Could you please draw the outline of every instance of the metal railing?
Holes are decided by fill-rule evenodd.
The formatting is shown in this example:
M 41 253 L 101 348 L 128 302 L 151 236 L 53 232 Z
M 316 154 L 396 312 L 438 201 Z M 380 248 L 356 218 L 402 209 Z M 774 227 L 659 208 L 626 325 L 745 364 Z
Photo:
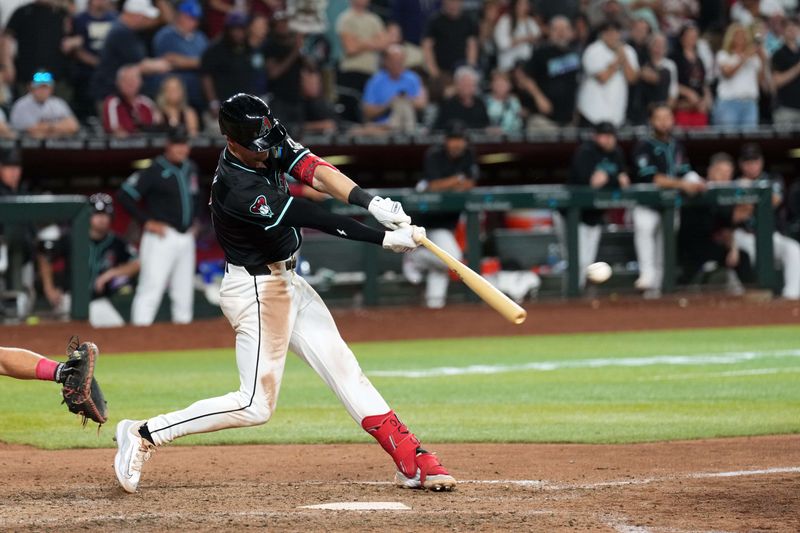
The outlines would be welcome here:
M 771 236 L 774 230 L 771 187 L 769 183 L 756 182 L 750 185 L 734 185 L 710 188 L 706 193 L 688 198 L 673 190 L 663 190 L 650 186 L 637 186 L 617 191 L 598 191 L 588 188 L 572 188 L 557 186 L 480 187 L 467 192 L 457 193 L 444 192 L 440 193 L 417 192 L 412 189 L 372 189 L 372 193 L 400 201 L 407 212 L 464 212 L 466 216 L 467 248 L 466 259 L 471 268 L 478 270 L 482 257 L 479 221 L 481 212 L 505 212 L 513 209 L 534 208 L 556 209 L 565 213 L 566 228 L 567 272 L 564 294 L 569 297 L 579 296 L 578 229 L 581 212 L 585 209 L 629 208 L 638 205 L 648 206 L 660 212 L 664 236 L 665 270 L 663 288 L 665 292 L 674 291 L 676 258 L 675 213 L 683 205 L 700 206 L 750 204 L 756 205 L 756 266 L 757 282 L 761 287 L 770 288 L 774 286 L 773 246 Z M 87 319 L 90 293 L 88 260 L 79 250 L 88 250 L 89 240 L 88 233 L 90 210 L 85 197 L 76 195 L 39 195 L 0 198 L 0 225 L 69 221 L 71 228 L 71 242 L 72 252 L 70 257 L 72 296 L 71 316 L 75 319 Z M 364 288 L 364 302 L 374 306 L 380 303 L 378 260 L 379 247 L 366 245 L 364 256 L 365 283 Z M 329 200 L 324 204 L 334 212 L 346 215 L 367 215 L 364 209 Z M 86 287 L 85 291 L 74 290 L 78 287 Z
M 756 182 L 751 184 L 736 184 L 713 187 L 703 194 L 688 198 L 675 191 L 640 185 L 617 191 L 598 191 L 588 187 L 536 186 L 479 187 L 467 192 L 420 193 L 410 189 L 371 189 L 371 193 L 389 197 L 402 203 L 406 212 L 464 212 L 466 216 L 467 250 L 465 255 L 469 266 L 478 271 L 481 259 L 481 246 L 479 220 L 480 212 L 505 212 L 513 209 L 540 208 L 559 210 L 565 213 L 566 230 L 567 272 L 564 294 L 569 297 L 579 296 L 578 229 L 581 213 L 585 209 L 629 208 L 638 205 L 647 206 L 659 211 L 664 235 L 664 254 L 665 266 L 663 290 L 670 293 L 675 287 L 676 246 L 675 213 L 683 206 L 756 204 L 756 268 L 757 282 L 761 287 L 770 288 L 774 287 L 774 268 L 771 236 L 774 230 L 771 184 L 764 182 Z M 366 280 L 365 285 L 365 302 L 374 305 L 379 303 L 378 273 L 373 265 L 377 263 L 375 250 L 367 252 L 365 259 Z M 349 215 L 362 215 L 366 212 L 359 207 L 345 205 L 329 199 L 326 204 L 333 212 Z

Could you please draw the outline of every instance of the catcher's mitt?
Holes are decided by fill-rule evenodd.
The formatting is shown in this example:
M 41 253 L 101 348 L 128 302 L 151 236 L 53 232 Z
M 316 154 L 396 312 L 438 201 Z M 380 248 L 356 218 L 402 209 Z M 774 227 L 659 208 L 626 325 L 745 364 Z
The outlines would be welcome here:
M 60 378 L 62 385 L 63 403 L 66 403 L 70 412 L 81 415 L 84 426 L 89 418 L 101 425 L 107 421 L 107 404 L 99 385 L 93 376 L 96 360 L 99 354 L 97 346 L 91 342 L 80 343 L 78 336 L 72 336 L 67 346 L 68 359 L 64 364 Z

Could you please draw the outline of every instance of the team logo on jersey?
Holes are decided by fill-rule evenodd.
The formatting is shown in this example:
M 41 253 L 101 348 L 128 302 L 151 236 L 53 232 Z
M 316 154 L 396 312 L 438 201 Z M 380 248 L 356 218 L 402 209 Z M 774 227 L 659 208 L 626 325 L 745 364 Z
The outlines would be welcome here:
M 274 214 L 267 202 L 265 195 L 259 195 L 250 207 L 250 212 L 255 215 L 258 215 L 271 218 Z

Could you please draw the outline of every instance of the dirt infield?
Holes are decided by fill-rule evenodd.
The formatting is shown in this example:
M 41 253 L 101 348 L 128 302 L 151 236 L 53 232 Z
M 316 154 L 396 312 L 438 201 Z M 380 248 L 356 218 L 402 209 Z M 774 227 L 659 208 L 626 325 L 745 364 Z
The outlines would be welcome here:
M 800 435 L 614 446 L 497 444 L 443 445 L 436 447 L 454 473 L 464 480 L 454 493 L 438 494 L 398 489 L 387 483 L 392 471 L 387 457 L 374 445 L 175 447 L 160 449 L 146 467 L 139 493 L 130 496 L 117 487 L 112 468 L 113 449 L 50 452 L 0 445 L 0 467 L 4 481 L 0 488 L 0 530 L 73 530 L 78 529 L 163 531 L 167 530 L 228 531 L 255 528 L 277 531 L 370 530 L 407 531 L 587 531 L 613 531 L 629 533 L 703 531 L 800 531 Z M 331 511 L 300 509 L 307 504 L 354 502 L 403 502 L 411 511 Z
M 114 449 L 44 451 L 22 446 L 0 445 L 0 531 L 50 530 L 233 531 L 252 528 L 279 531 L 434 531 L 609 531 L 623 533 L 670 533 L 694 531 L 800 531 L 800 435 L 627 445 L 455 444 L 432 446 L 461 482 L 456 493 L 436 494 L 398 489 L 391 485 L 392 464 L 377 445 L 170 447 L 159 450 L 146 468 L 139 494 L 127 495 L 117 486 L 112 467 Z M 347 341 L 754 325 L 800 323 L 800 304 L 781 302 L 755 303 L 729 298 L 675 298 L 652 303 L 635 300 L 538 304 L 529 308 L 529 319 L 521 328 L 506 324 L 488 309 L 470 305 L 438 311 L 387 309 L 333 313 Z M 91 331 L 84 323 L 0 328 L 0 344 L 22 346 L 47 353 L 59 353 L 61 341 L 74 332 L 97 341 L 104 353 L 154 350 L 232 347 L 233 335 L 225 320 L 213 320 L 182 327 L 159 325 L 146 330 L 131 328 Z M 323 511 L 300 507 L 333 502 L 399 502 L 411 508 L 403 511 Z M 110 438 L 114 428 L 103 428 L 104 438 Z
M 685 296 L 677 296 L 655 301 L 644 301 L 640 299 L 602 300 L 582 300 L 563 302 L 550 302 L 527 305 L 528 319 L 520 326 L 510 324 L 488 307 L 476 305 L 450 306 L 439 311 L 412 307 L 385 308 L 332 311 L 344 339 L 349 342 L 428 338 L 446 338 L 664 329 L 681 328 L 750 326 L 777 324 L 800 324 L 800 303 L 783 301 L 753 302 L 737 298 Z M 232 348 L 234 335 L 226 319 L 202 320 L 186 326 L 158 324 L 145 329 L 133 327 L 111 328 L 94 330 L 85 323 L 54 323 L 35 326 L 0 326 L 0 345 L 23 347 L 46 354 L 60 353 L 63 345 L 72 333 L 79 333 L 82 338 L 93 340 L 106 353 L 215 348 Z

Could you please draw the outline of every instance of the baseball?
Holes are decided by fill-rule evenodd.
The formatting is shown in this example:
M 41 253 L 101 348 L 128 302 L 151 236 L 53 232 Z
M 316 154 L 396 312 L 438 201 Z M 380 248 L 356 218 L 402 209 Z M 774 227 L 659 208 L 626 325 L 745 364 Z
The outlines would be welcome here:
M 602 262 L 596 262 L 589 265 L 587 268 L 586 274 L 589 281 L 596 284 L 600 284 L 605 282 L 612 276 L 612 270 L 608 263 Z

